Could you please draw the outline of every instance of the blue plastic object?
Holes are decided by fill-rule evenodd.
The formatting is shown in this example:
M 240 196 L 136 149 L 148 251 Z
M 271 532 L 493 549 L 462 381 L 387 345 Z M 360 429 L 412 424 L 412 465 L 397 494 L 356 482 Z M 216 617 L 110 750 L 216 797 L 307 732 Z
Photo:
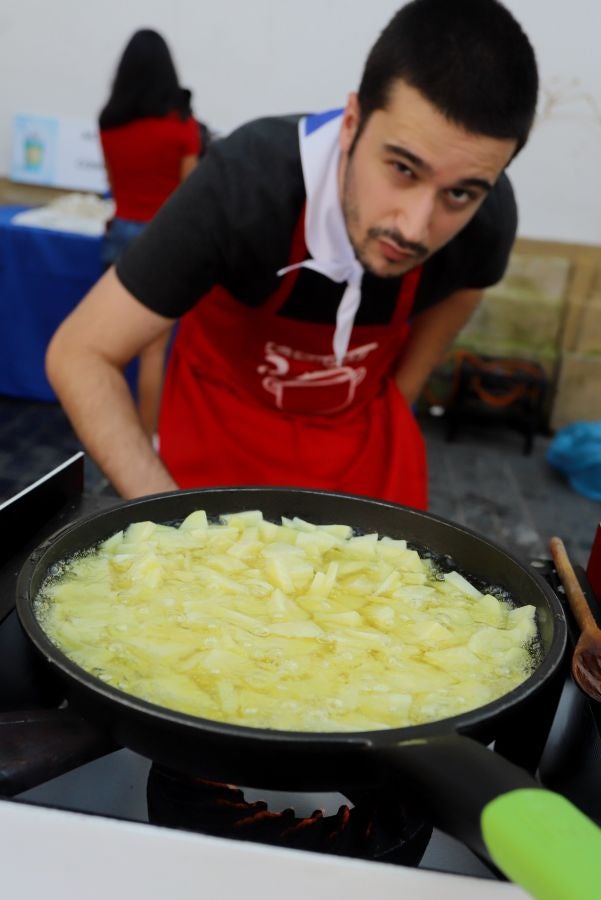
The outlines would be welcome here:
M 594 500 L 601 500 L 601 421 L 594 422 L 577 422 L 563 428 L 557 432 L 547 451 L 546 458 L 549 463 L 566 475 L 570 484 L 575 491 Z

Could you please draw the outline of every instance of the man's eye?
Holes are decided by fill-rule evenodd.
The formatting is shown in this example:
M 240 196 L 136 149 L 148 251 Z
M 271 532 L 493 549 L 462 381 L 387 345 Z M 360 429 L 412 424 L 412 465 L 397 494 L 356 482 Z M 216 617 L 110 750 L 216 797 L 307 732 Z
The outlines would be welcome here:
M 406 178 L 414 179 L 414 173 L 412 169 L 408 166 L 402 163 L 397 161 L 393 161 L 392 164 L 394 170 L 401 175 Z
M 455 207 L 462 207 L 467 205 L 476 198 L 472 192 L 464 189 L 457 188 L 455 189 L 450 189 L 447 194 L 449 198 L 451 205 Z

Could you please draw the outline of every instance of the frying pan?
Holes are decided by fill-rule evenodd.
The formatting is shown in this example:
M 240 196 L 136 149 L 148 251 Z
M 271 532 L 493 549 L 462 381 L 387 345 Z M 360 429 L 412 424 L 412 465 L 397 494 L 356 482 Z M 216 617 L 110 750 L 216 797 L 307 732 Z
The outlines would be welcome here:
M 155 495 L 126 503 L 77 522 L 40 546 L 22 567 L 17 586 L 17 612 L 25 633 L 50 667 L 63 681 L 70 704 L 87 718 L 104 725 L 118 743 L 167 766 L 214 780 L 280 790 L 337 790 L 343 785 L 365 788 L 390 785 L 418 798 L 435 825 L 461 840 L 539 898 L 598 898 L 601 884 L 601 830 L 561 796 L 545 790 L 526 772 L 485 747 L 517 717 L 534 711 L 562 675 L 567 638 L 566 618 L 557 597 L 539 576 L 484 537 L 438 517 L 392 504 L 355 496 L 299 489 L 250 487 L 194 490 Z M 287 732 L 238 726 L 199 718 L 154 705 L 110 686 L 82 670 L 50 642 L 34 615 L 34 598 L 54 563 L 98 542 L 135 521 L 177 522 L 198 508 L 211 516 L 259 508 L 267 519 L 297 516 L 316 523 L 345 523 L 361 531 L 405 539 L 451 561 L 454 567 L 485 583 L 503 586 L 518 604 L 534 604 L 543 655 L 538 667 L 523 684 L 491 703 L 458 716 L 417 726 L 371 732 L 343 733 Z

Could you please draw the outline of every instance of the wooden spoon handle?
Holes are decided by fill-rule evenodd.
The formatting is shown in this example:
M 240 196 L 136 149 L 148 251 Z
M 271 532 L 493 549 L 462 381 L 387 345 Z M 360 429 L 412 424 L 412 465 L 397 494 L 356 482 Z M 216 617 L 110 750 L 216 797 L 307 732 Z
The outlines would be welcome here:
M 582 631 L 589 630 L 599 630 L 567 554 L 563 541 L 558 537 L 551 537 L 549 544 L 555 567 L 562 583 L 572 611 Z

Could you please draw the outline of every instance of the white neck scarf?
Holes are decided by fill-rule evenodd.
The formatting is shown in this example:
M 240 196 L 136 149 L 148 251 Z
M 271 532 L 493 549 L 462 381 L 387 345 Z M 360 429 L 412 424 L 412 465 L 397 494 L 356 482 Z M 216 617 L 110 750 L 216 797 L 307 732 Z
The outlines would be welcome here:
M 357 259 L 349 239 L 341 207 L 338 189 L 338 170 L 340 154 L 339 141 L 341 111 L 330 115 L 323 124 L 313 125 L 318 117 L 306 117 L 299 121 L 299 138 L 302 166 L 306 192 L 305 242 L 312 258 L 279 270 L 278 275 L 303 267 L 316 271 L 337 282 L 346 282 L 347 285 L 337 310 L 333 347 L 336 361 L 340 365 L 348 349 L 354 321 L 360 303 L 363 268 Z

